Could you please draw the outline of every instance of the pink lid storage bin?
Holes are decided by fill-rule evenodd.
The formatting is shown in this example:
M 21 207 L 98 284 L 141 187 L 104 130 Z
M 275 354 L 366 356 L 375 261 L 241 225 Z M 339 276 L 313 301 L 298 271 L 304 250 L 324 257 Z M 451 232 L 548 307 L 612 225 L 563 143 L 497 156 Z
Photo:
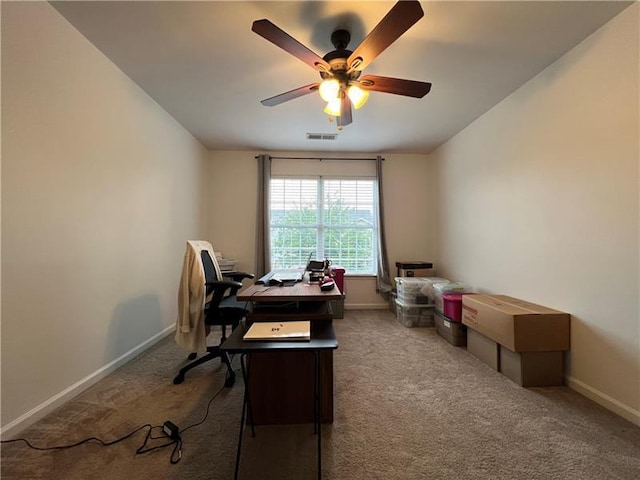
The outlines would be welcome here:
M 454 322 L 461 322 L 462 308 L 462 297 L 465 293 L 445 293 L 442 295 L 443 301 L 443 312 L 446 317 L 450 320 Z

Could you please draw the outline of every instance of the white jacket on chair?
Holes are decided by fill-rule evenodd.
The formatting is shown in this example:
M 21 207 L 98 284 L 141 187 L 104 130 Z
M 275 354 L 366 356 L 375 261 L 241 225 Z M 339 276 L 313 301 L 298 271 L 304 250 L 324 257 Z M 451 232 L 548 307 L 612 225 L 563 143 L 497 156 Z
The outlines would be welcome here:
M 206 298 L 205 274 L 201 258 L 201 252 L 206 249 L 213 260 L 219 278 L 223 278 L 214 256 L 213 246 L 207 241 L 188 241 L 185 254 L 178 296 L 178 319 L 177 317 L 175 339 L 178 345 L 190 352 L 204 353 L 207 349 L 206 338 L 209 330 L 204 321 L 204 309 Z

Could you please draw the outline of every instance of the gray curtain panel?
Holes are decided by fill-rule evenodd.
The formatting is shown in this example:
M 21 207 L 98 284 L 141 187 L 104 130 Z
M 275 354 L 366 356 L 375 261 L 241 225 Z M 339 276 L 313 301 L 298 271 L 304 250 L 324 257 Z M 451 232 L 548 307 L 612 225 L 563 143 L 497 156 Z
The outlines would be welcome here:
M 258 186 L 255 254 L 256 261 L 255 270 L 256 277 L 260 278 L 271 270 L 270 245 L 270 224 L 269 201 L 269 196 L 271 173 L 271 156 L 266 154 L 257 155 L 258 169 Z
M 377 210 L 378 220 L 378 255 L 377 278 L 377 290 L 384 298 L 388 298 L 388 296 L 392 290 L 393 286 L 391 282 L 388 260 L 386 242 L 384 218 L 383 183 L 383 174 L 382 170 L 383 160 L 379 154 L 376 159 L 376 174 L 378 202 Z

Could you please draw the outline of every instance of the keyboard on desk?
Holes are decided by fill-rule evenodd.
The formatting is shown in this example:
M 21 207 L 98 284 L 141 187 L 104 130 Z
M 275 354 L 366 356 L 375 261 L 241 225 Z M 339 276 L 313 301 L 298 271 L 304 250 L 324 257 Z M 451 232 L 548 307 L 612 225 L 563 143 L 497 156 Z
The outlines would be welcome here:
M 268 273 L 256 281 L 256 284 L 262 284 L 267 285 L 272 279 L 280 283 L 293 283 L 302 281 L 304 273 L 301 269 L 284 269 L 282 270 L 275 270 Z

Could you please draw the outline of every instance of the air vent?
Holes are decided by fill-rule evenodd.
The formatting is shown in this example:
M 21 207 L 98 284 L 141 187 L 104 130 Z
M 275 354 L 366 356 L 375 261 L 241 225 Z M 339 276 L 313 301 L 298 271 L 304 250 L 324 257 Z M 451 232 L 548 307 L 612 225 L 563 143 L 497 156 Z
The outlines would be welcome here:
M 334 141 L 337 139 L 338 135 L 337 133 L 307 133 L 307 139 L 312 140 L 327 140 Z

